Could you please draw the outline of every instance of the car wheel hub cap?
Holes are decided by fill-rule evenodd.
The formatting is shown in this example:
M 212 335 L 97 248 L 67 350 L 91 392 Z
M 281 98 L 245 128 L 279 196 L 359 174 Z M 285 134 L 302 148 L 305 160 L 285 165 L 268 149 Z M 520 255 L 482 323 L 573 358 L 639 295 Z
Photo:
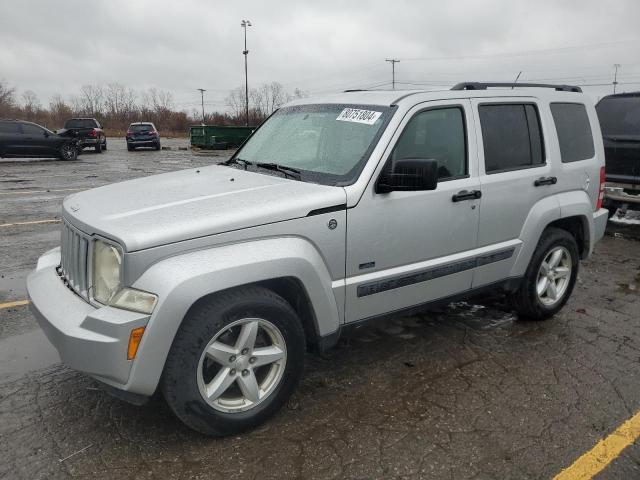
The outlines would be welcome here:
M 572 260 L 571 255 L 565 247 L 559 246 L 554 248 L 547 254 L 540 267 L 537 278 L 536 290 L 539 301 L 546 306 L 552 306 L 558 303 L 564 297 L 570 282 L 572 270 Z
M 215 335 L 204 349 L 198 365 L 197 378 L 199 390 L 203 398 L 210 406 L 219 411 L 230 413 L 249 410 L 264 401 L 277 387 L 281 381 L 286 363 L 286 345 L 280 330 L 273 324 L 265 319 L 253 318 L 245 318 L 231 323 Z

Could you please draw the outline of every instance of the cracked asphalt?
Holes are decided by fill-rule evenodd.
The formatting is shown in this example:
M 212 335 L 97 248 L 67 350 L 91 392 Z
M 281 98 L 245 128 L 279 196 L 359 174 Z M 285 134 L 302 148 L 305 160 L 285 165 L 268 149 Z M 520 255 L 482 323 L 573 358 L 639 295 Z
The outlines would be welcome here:
M 553 477 L 640 409 L 640 222 L 609 222 L 608 232 L 590 260 L 583 262 L 577 286 L 569 303 L 557 317 L 542 323 L 519 321 L 500 295 L 487 296 L 409 317 L 400 317 L 359 328 L 326 355 L 308 354 L 304 379 L 286 408 L 258 430 L 226 439 L 211 439 L 190 431 L 174 418 L 161 398 L 155 398 L 146 406 L 136 407 L 109 397 L 92 380 L 61 365 L 25 305 L 0 310 L 0 478 L 49 479 L 81 478 L 246 479 L 258 478 L 365 479 L 544 479 Z M 217 157 L 196 156 L 189 151 L 127 152 L 123 142 L 109 138 L 109 150 L 101 155 L 85 152 L 76 162 L 46 161 L 0 161 L 0 225 L 59 218 L 60 200 L 73 189 L 83 189 L 134 177 L 212 163 L 224 159 L 229 153 L 220 151 Z M 58 223 L 0 226 L 0 303 L 25 299 L 24 278 L 42 252 L 59 244 Z M 603 479 L 640 479 L 640 445 L 632 445 L 596 478 Z M 168 146 L 185 145 L 185 139 L 164 142 Z

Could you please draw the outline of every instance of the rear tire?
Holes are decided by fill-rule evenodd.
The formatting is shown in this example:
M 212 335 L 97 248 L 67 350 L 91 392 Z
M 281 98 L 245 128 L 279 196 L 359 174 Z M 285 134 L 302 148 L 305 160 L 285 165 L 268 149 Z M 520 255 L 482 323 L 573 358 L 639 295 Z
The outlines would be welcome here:
M 106 138 L 103 144 L 102 149 L 106 151 L 107 149 L 107 145 Z
M 157 142 L 155 146 L 155 150 L 159 150 L 161 149 L 161 145 L 160 142 Z
M 127 145 L 127 150 L 130 151 L 134 151 L 135 149 L 136 148 L 130 145 Z
M 102 153 L 102 144 L 103 143 L 99 142 L 95 145 L 95 152 L 98 153 Z
M 566 230 L 550 227 L 544 231 L 530 262 L 518 291 L 514 293 L 512 299 L 514 308 L 522 317 L 532 320 L 544 320 L 549 318 L 559 311 L 569 299 L 576 282 L 579 266 L 579 253 L 575 238 Z
M 305 335 L 300 321 L 295 311 L 283 298 L 263 287 L 248 287 L 213 296 L 210 300 L 197 303 L 186 316 L 171 346 L 161 381 L 161 388 L 167 402 L 178 418 L 191 428 L 207 435 L 216 436 L 232 435 L 258 426 L 279 410 L 294 390 L 302 374 L 305 354 Z M 242 340 L 253 338 L 252 342 Z

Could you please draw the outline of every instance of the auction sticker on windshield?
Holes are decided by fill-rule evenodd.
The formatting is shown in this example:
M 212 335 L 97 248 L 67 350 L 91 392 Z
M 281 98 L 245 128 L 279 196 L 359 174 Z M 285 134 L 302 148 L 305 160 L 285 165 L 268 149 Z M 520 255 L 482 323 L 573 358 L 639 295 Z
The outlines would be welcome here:
M 378 118 L 382 115 L 382 112 L 361 109 L 345 108 L 339 115 L 336 120 L 368 124 L 369 125 L 373 125 Z

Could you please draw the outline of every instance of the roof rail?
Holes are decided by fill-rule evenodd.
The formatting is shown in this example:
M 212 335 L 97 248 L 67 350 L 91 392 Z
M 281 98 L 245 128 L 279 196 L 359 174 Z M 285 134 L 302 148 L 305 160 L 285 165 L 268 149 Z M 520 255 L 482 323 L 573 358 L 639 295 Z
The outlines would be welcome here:
M 528 83 L 518 83 L 486 82 L 465 82 L 454 85 L 450 90 L 485 90 L 489 87 L 511 87 L 509 88 L 522 87 L 551 88 L 557 91 L 561 91 L 581 93 L 582 89 L 577 86 L 554 84 Z
M 343 91 L 344 93 L 357 92 L 370 91 L 367 89 L 348 89 Z

